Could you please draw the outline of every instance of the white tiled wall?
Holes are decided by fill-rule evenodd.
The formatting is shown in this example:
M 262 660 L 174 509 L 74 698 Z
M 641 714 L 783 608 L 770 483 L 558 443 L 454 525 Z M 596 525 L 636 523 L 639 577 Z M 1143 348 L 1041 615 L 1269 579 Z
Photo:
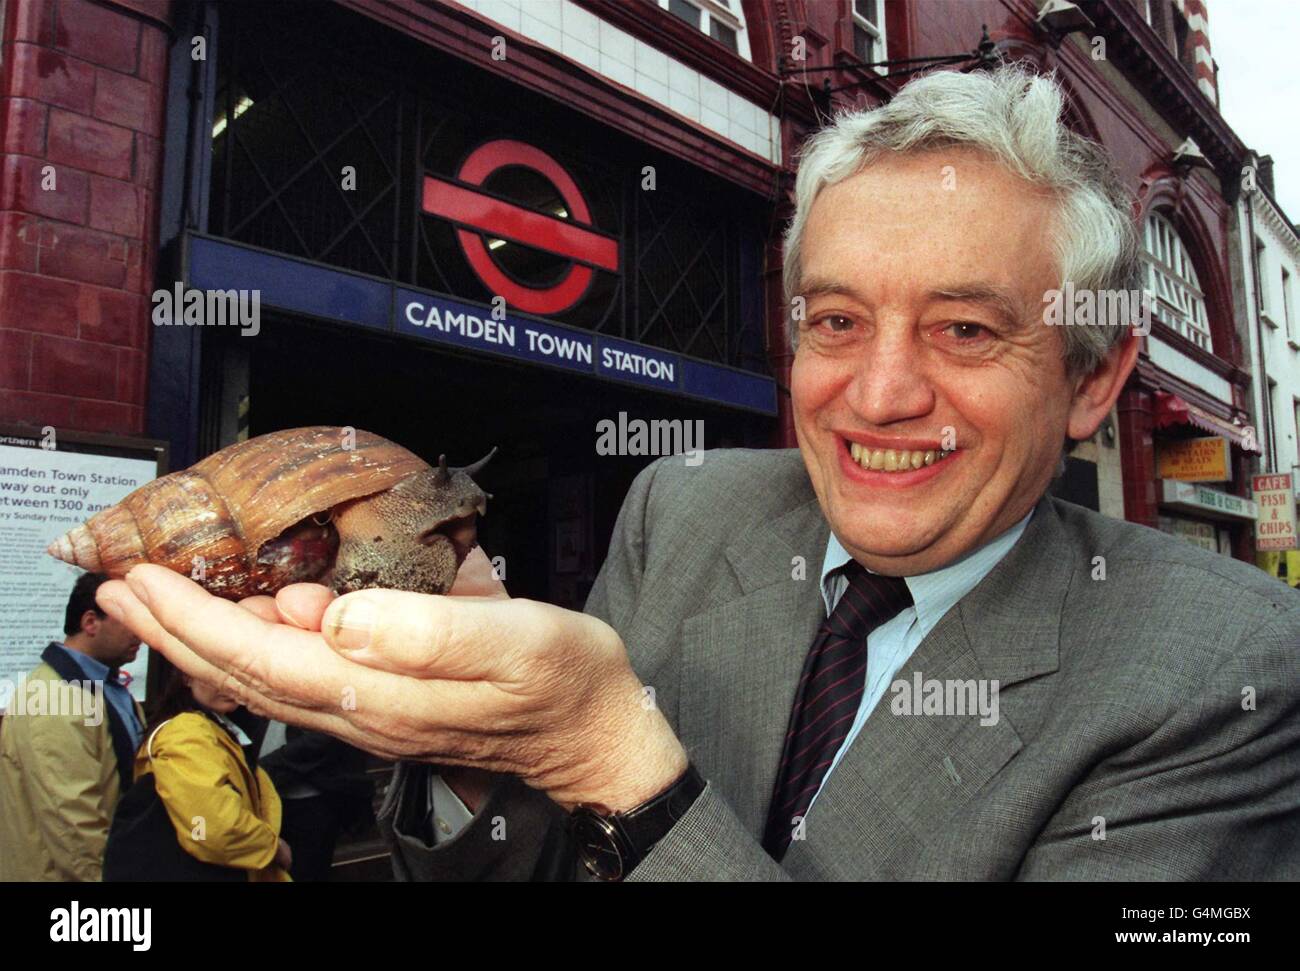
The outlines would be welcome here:
M 454 0 L 484 17 L 564 55 L 581 64 L 774 163 L 780 163 L 779 121 L 761 106 L 743 98 L 695 70 L 608 23 L 569 0 Z
M 1210 369 L 1186 356 L 1153 335 L 1148 336 L 1148 349 L 1151 362 L 1172 374 L 1185 380 L 1190 384 L 1207 392 L 1221 401 L 1231 404 L 1233 400 L 1230 386 L 1228 382 Z

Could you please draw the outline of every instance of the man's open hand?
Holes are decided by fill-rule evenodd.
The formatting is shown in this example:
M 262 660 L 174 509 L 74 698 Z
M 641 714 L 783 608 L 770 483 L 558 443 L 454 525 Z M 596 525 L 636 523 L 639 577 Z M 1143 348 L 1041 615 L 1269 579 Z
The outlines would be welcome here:
M 514 774 L 565 807 L 592 802 L 615 810 L 633 807 L 667 787 L 687 765 L 686 753 L 658 709 L 648 702 L 616 632 L 596 618 L 538 602 L 507 598 L 481 550 L 473 551 L 449 597 L 385 590 L 361 590 L 336 599 L 319 585 L 299 584 L 237 605 L 211 595 L 187 578 L 153 564 L 132 568 L 125 581 L 111 581 L 98 588 L 99 604 L 189 675 L 219 686 L 255 713 L 331 734 L 383 757 L 415 759 Z

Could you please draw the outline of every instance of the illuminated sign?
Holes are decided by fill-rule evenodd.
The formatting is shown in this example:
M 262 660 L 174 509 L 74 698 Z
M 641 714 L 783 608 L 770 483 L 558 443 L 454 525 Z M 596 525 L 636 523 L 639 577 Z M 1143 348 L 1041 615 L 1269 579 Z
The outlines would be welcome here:
M 694 398 L 725 403 L 768 414 L 775 414 L 775 391 L 772 379 L 698 360 L 650 346 L 509 313 L 494 316 L 487 308 L 400 286 L 395 290 L 395 329 L 399 333 L 438 343 L 553 367 Z
M 1159 443 L 1157 450 L 1158 465 L 1157 474 L 1159 478 L 1193 482 L 1218 482 L 1231 480 L 1230 443 L 1220 435 L 1183 440 L 1167 441 Z
M 455 223 L 457 237 L 471 267 L 491 293 L 504 297 L 508 304 L 524 312 L 552 315 L 571 308 L 586 293 L 596 269 L 619 272 L 619 241 L 592 228 L 590 209 L 572 177 L 555 159 L 535 147 L 512 139 L 489 141 L 473 151 L 461 165 L 454 180 L 435 176 L 425 176 L 422 197 L 422 211 Z M 571 261 L 559 281 L 544 287 L 530 287 L 511 278 L 491 257 L 483 235 L 540 250 Z M 510 167 L 526 168 L 549 181 L 562 199 L 570 219 L 560 218 L 554 213 L 532 209 L 495 196 L 481 187 L 493 174 Z

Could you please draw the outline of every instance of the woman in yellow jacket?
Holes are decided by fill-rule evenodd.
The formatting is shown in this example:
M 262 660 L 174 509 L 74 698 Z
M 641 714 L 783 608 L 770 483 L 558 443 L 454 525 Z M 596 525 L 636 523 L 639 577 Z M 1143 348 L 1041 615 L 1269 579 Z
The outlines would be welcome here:
M 280 838 L 281 802 L 269 776 L 259 767 L 252 771 L 237 738 L 242 731 L 225 716 L 239 707 L 238 701 L 201 682 L 193 680 L 169 665 L 168 676 L 159 710 L 135 759 L 135 779 L 153 773 L 157 793 L 175 830 L 180 847 L 200 862 L 246 871 L 249 882 L 290 882 L 291 853 L 288 845 Z

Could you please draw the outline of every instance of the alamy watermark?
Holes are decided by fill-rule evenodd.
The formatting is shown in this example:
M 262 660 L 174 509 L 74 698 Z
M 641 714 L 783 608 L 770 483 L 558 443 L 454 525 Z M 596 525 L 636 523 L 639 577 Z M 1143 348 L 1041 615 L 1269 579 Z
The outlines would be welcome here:
M 997 724 L 999 717 L 999 681 L 984 679 L 923 679 L 921 672 L 915 671 L 910 681 L 902 677 L 891 683 L 889 690 L 893 696 L 890 700 L 890 710 L 895 715 L 980 716 L 980 725 L 985 727 Z
M 102 723 L 104 715 L 104 685 L 102 681 L 29 678 L 25 675 L 16 680 L 0 679 L 0 710 L 7 716 L 54 716 L 82 718 L 85 727 L 97 727 Z
M 702 463 L 704 455 L 704 423 L 702 419 L 690 420 L 659 420 L 629 419 L 626 412 L 619 411 L 617 420 L 603 419 L 596 423 L 596 453 L 602 456 L 647 456 L 683 455 L 686 466 L 696 467 Z
M 156 289 L 151 296 L 153 307 L 151 318 L 155 326 L 183 325 L 188 326 L 235 326 L 240 328 L 244 337 L 255 336 L 260 332 L 260 290 L 200 290 L 186 287 L 178 280 L 171 289 Z
M 51 909 L 49 939 L 53 942 L 118 942 L 131 944 L 134 951 L 148 951 L 151 946 L 151 907 L 82 907 L 78 900 L 72 900 L 69 906 Z
M 1049 326 L 1107 326 L 1130 327 L 1141 337 L 1150 334 L 1154 297 L 1146 290 L 1103 289 L 1075 288 L 1072 282 L 1067 281 L 1063 289 L 1051 289 L 1044 292 L 1042 321 Z

